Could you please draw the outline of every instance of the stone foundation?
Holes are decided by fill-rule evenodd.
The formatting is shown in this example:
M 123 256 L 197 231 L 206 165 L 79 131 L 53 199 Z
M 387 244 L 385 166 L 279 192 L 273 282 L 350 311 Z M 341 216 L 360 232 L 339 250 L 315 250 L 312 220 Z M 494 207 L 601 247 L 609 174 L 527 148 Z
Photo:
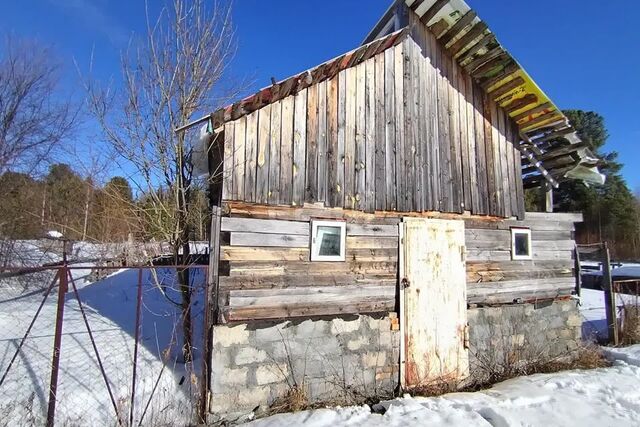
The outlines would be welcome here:
M 504 360 L 520 360 L 539 361 L 570 356 L 573 350 L 577 349 L 581 341 L 581 331 L 582 319 L 575 300 L 565 300 L 549 303 L 513 305 L 494 307 L 468 309 L 470 367 L 472 376 L 481 377 L 488 365 L 495 363 L 509 363 Z
M 211 421 L 234 420 L 255 410 L 264 410 L 295 387 L 302 388 L 311 402 L 355 403 L 366 398 L 383 398 L 391 395 L 398 385 L 399 350 L 400 336 L 398 331 L 392 331 L 390 318 L 361 315 L 331 319 L 246 323 L 235 325 L 219 325 L 213 327 L 213 352 L 211 369 L 210 404 Z M 576 349 L 581 339 L 581 318 L 574 300 L 540 304 L 528 304 L 468 309 L 471 377 L 483 374 L 477 367 L 502 358 L 561 357 Z
M 310 401 L 331 401 L 339 403 L 357 402 L 367 398 L 390 396 L 397 386 L 399 359 L 399 332 L 391 330 L 391 318 L 362 315 L 334 319 L 272 322 L 255 322 L 233 326 L 223 325 L 214 326 L 210 406 L 213 421 L 224 419 L 231 420 L 257 409 L 265 409 L 277 399 L 283 397 L 294 387 L 302 388 Z

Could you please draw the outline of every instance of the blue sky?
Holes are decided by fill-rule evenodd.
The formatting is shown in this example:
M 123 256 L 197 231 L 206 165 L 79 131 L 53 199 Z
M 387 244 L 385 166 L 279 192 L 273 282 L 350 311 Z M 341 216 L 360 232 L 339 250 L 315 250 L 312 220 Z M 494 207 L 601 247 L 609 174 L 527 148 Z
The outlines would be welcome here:
M 640 152 L 640 119 L 636 118 L 640 95 L 640 87 L 635 80 L 640 74 L 640 57 L 631 50 L 640 44 L 636 18 L 640 13 L 640 2 L 631 1 L 561 0 L 515 1 L 467 0 L 529 73 L 560 108 L 576 108 L 596 111 L 604 115 L 610 136 L 606 149 L 618 151 L 625 166 L 623 172 L 632 190 L 640 189 L 640 167 L 636 167 Z M 235 76 L 252 80 L 254 89 L 268 85 L 271 77 L 282 79 L 357 47 L 388 6 L 392 0 L 326 0 L 320 1 L 266 0 L 235 0 L 234 20 L 237 28 L 238 52 L 231 68 Z M 78 77 L 73 60 L 87 71 L 92 50 L 94 73 L 99 78 L 119 77 L 119 54 L 126 46 L 130 36 L 144 32 L 144 1 L 72 0 L 22 0 L 18 2 L 5 2 L 0 17 L 0 30 L 38 39 L 54 45 L 65 66 L 65 82 L 68 89 L 80 93 L 76 86 Z M 153 10 L 158 2 L 149 1 Z

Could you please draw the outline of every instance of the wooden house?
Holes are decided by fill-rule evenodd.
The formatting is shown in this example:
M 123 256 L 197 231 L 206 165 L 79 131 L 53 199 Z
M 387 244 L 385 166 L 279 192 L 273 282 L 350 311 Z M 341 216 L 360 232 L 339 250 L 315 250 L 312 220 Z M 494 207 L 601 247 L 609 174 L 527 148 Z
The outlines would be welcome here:
M 336 391 L 326 384 L 339 382 L 366 392 L 369 382 L 390 391 L 399 385 L 408 388 L 441 378 L 453 380 L 470 376 L 479 353 L 496 346 L 493 328 L 516 322 L 508 337 L 519 346 L 541 337 L 555 353 L 574 347 L 580 337 L 578 315 L 572 298 L 575 288 L 573 227 L 581 215 L 546 212 L 525 213 L 524 188 L 541 187 L 548 197 L 561 180 L 578 178 L 598 182 L 597 161 L 579 140 L 567 119 L 498 41 L 486 24 L 461 0 L 410 0 L 394 2 L 360 47 L 305 72 L 279 82 L 210 116 L 216 130 L 210 162 L 213 208 L 211 274 L 212 336 L 210 412 L 221 415 L 267 405 L 292 387 L 304 387 L 312 399 L 321 399 Z M 336 377 L 334 366 L 347 359 L 362 380 Z M 302 371 L 297 361 L 308 358 L 311 372 Z

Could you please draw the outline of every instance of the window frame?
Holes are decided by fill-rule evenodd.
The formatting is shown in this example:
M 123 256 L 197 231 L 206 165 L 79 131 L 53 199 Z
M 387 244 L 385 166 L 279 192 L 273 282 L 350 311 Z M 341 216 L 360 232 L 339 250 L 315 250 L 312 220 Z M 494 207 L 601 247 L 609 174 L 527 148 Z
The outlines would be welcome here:
M 511 227 L 511 260 L 533 260 L 532 242 L 531 233 L 531 229 L 527 227 Z M 523 234 L 527 236 L 527 255 L 520 255 L 516 254 L 516 235 Z
M 310 261 L 315 262 L 342 262 L 346 261 L 346 221 L 326 220 L 315 220 L 311 219 L 310 250 Z M 340 228 L 340 255 L 320 255 L 317 247 L 316 238 L 317 240 L 318 227 L 323 227 L 322 226 Z

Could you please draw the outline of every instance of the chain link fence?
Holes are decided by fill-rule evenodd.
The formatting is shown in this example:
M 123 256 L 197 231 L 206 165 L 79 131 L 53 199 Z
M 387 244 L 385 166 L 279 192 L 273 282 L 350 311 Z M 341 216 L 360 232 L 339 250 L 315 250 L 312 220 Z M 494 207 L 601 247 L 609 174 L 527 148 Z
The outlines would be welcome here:
M 127 268 L 92 264 L 68 265 L 64 263 L 60 266 L 16 268 L 4 267 L 0 275 L 0 425 L 154 425 L 186 425 L 199 422 L 199 409 L 206 393 L 204 361 L 205 353 L 205 294 L 207 271 L 206 266 L 150 266 Z M 191 352 L 184 353 L 185 312 L 191 320 Z M 188 292 L 179 285 L 178 273 L 186 275 Z M 185 294 L 190 297 L 189 304 L 184 303 Z

